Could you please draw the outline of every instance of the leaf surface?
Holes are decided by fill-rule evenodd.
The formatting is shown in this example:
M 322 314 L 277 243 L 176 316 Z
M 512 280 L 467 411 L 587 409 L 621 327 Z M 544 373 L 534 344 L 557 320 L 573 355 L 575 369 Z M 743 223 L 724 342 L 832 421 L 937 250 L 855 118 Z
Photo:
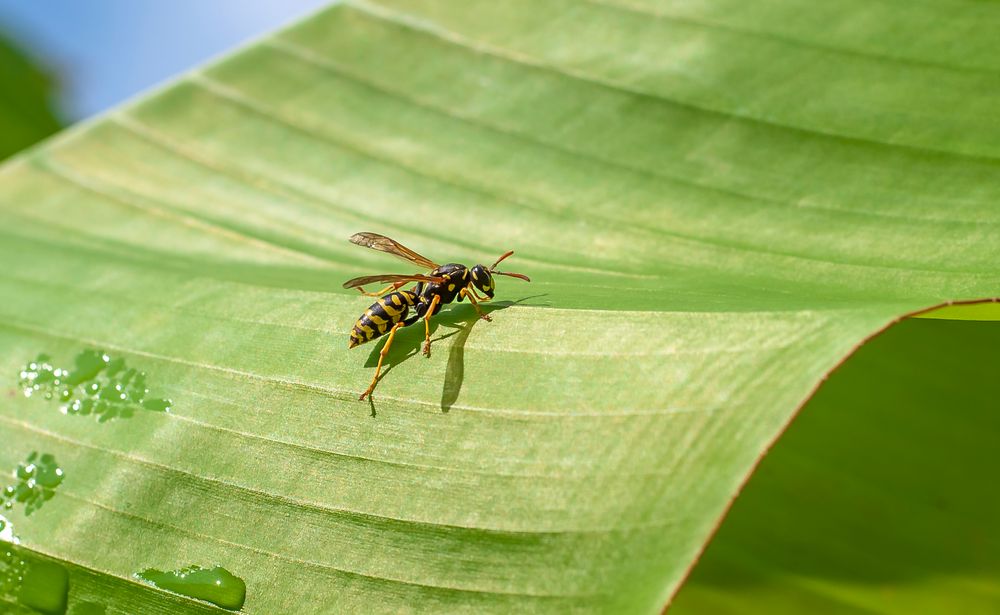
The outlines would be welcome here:
M 107 587 L 108 612 L 129 612 L 148 590 L 131 578 L 139 570 L 221 565 L 247 582 L 246 613 L 416 611 L 476 612 L 657 611 L 669 601 L 754 465 L 828 373 L 869 336 L 905 315 L 943 302 L 1000 296 L 996 61 L 998 7 L 986 3 L 909 7 L 843 1 L 819 8 L 793 1 L 667 5 L 617 2 L 381 2 L 342 3 L 10 162 L 0 172 L 0 367 L 13 384 L 0 403 L 0 467 L 14 467 L 34 449 L 54 456 L 67 472 L 54 497 L 29 518 L 14 519 L 24 545 Z M 399 262 L 345 241 L 363 230 L 386 234 L 439 262 L 491 263 L 508 248 L 517 252 L 504 266 L 531 276 L 531 284 L 501 277 L 491 323 L 478 321 L 468 304 L 451 305 L 433 324 L 434 354 L 422 358 L 420 326 L 399 333 L 372 405 L 356 401 L 373 373 L 379 345 L 347 351 L 347 334 L 371 301 L 340 287 L 350 277 L 399 270 Z M 43 352 L 65 366 L 87 348 L 123 357 L 172 408 L 108 420 L 61 413 L 59 400 L 25 396 L 14 388 L 21 367 Z M 181 601 L 164 612 L 203 612 L 205 604 Z

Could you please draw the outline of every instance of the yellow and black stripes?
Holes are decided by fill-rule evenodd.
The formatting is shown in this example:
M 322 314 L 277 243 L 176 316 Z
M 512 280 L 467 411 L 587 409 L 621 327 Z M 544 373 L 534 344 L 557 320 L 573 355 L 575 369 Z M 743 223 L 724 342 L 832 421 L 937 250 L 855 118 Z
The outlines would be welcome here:
M 344 283 L 344 288 L 358 288 L 363 294 L 380 297 L 357 321 L 350 334 L 349 349 L 386 335 L 385 342 L 379 352 L 379 358 L 374 375 L 367 389 L 359 396 L 362 400 L 371 395 L 379 380 L 383 364 L 398 330 L 424 320 L 425 326 L 424 355 L 431 357 L 430 319 L 446 305 L 468 298 L 480 319 L 491 320 L 490 316 L 483 311 L 478 302 L 493 299 L 496 289 L 494 274 L 508 276 L 530 281 L 528 276 L 518 273 L 497 271 L 496 267 L 513 254 L 512 250 L 505 252 L 488 268 L 480 263 L 471 268 L 458 263 L 437 264 L 387 237 L 371 232 L 356 233 L 350 240 L 354 243 L 398 256 L 424 270 L 431 269 L 428 274 L 379 274 L 354 278 Z M 374 293 L 363 291 L 364 285 L 389 282 L 389 285 Z M 411 283 L 415 284 L 410 290 L 398 290 Z
M 349 348 L 374 340 L 388 332 L 395 324 L 406 319 L 409 309 L 414 306 L 418 297 L 411 291 L 403 290 L 389 293 L 377 300 L 356 322 L 350 334 Z

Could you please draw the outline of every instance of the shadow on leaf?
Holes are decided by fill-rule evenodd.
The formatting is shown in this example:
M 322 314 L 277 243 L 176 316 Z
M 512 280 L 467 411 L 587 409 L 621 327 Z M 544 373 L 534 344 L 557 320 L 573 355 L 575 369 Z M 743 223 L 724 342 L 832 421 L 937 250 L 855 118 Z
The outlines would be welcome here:
M 445 374 L 440 406 L 442 411 L 446 413 L 451 409 L 460 394 L 464 381 L 464 355 L 465 345 L 473 329 L 481 320 L 470 305 L 457 305 L 434 316 L 430 322 L 432 353 L 439 347 L 440 341 L 451 337 L 455 338 L 449 349 L 449 356 Z M 383 370 L 379 381 L 384 380 L 394 367 L 421 353 L 424 336 L 423 320 L 413 325 L 399 330 L 390 349 L 383 362 Z M 479 304 L 485 314 L 489 314 L 506 309 L 515 305 L 548 305 L 546 304 L 527 304 L 523 302 L 547 295 L 540 294 L 521 298 L 515 301 L 506 300 Z M 387 337 L 382 337 L 371 351 L 365 363 L 365 368 L 376 368 L 380 353 L 386 342 Z M 368 398 L 372 417 L 377 415 L 375 404 L 372 398 L 377 392 L 377 388 Z M 441 327 L 454 330 L 439 336 L 435 335 Z

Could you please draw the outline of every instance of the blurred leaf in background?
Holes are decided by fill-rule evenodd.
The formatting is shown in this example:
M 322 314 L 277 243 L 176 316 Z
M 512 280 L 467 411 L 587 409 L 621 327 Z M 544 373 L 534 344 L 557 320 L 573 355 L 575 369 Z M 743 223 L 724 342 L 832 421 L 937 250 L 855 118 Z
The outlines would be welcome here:
M 0 96 L 0 160 L 5 158 L 60 130 L 61 123 L 54 112 L 52 104 L 55 82 L 45 71 L 37 66 L 18 49 L 0 35 L 0 82 L 3 86 Z

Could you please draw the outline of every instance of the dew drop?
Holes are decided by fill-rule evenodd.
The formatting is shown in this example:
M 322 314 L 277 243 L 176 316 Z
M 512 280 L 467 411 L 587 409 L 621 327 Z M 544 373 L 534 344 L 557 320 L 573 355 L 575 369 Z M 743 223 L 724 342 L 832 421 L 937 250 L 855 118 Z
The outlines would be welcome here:
M 172 406 L 172 401 L 168 399 L 145 399 L 142 403 L 143 407 L 149 410 L 164 412 L 169 412 Z
M 69 582 L 69 575 L 67 570 L 61 565 L 54 562 L 34 557 L 26 556 L 30 559 L 23 574 L 18 577 L 19 588 L 17 594 L 17 602 L 35 611 L 48 615 L 62 615 L 66 612 L 68 604 Z
M 135 577 L 156 587 L 194 598 L 207 601 L 229 610 L 239 610 L 245 602 L 246 590 L 245 582 L 224 568 L 218 566 L 208 569 L 197 566 L 191 566 L 182 569 L 166 572 L 154 569 L 149 569 L 135 574 Z
M 127 365 L 125 359 L 113 356 L 103 351 L 88 349 L 79 353 L 74 359 L 74 368 L 55 367 L 41 358 L 48 355 L 41 355 L 18 372 L 20 379 L 18 383 L 25 397 L 41 397 L 47 400 L 58 400 L 60 414 L 92 415 L 101 423 L 134 416 L 136 407 L 160 412 L 169 411 L 171 404 L 169 400 L 150 398 L 150 389 L 147 385 L 147 373 Z

